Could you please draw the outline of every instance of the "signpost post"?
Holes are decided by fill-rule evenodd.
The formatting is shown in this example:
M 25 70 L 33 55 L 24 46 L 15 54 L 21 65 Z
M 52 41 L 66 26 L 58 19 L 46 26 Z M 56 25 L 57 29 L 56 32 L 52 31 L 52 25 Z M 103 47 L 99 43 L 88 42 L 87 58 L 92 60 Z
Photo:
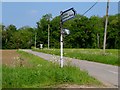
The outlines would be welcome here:
M 61 55 L 60 60 L 60 66 L 62 69 L 63 65 L 63 37 L 62 28 L 63 30 L 62 25 L 63 24 L 61 19 L 60 24 L 61 32 L 60 30 L 61 34 L 60 39 L 60 47 L 61 45 L 60 50 Z M 61 11 L 61 13 L 62 13 L 62 12 Z
M 76 13 L 77 12 L 73 9 L 75 8 L 71 8 L 63 12 L 61 10 L 60 15 L 60 27 L 61 29 L 60 34 L 61 32 L 60 39 L 60 47 L 61 45 L 60 50 L 61 55 L 60 58 L 60 66 L 62 69 L 63 65 L 63 35 L 66 29 L 63 30 L 63 26 L 62 26 L 65 21 L 66 23 L 66 21 L 71 19 L 75 17 Z M 68 30 L 66 31 L 68 32 Z M 68 34 L 69 34 L 70 33 L 68 33 Z

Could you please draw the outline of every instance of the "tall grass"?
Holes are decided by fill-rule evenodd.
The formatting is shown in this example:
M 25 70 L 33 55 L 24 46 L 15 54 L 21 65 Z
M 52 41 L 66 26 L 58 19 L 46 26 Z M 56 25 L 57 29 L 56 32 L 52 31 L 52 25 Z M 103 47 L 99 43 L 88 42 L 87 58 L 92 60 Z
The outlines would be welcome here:
M 43 60 L 43 59 L 28 53 L 22 51 L 18 51 L 19 55 L 20 53 L 22 57 L 25 61 L 26 59 L 30 62 L 27 63 L 32 64 L 29 67 L 24 65 L 23 67 L 18 67 L 20 66 L 14 67 L 12 67 L 3 65 L 3 69 L 2 67 L 3 72 L 3 76 L 2 87 L 5 88 L 22 88 L 20 87 L 29 88 L 33 88 L 42 87 L 51 86 L 51 87 L 56 85 L 63 84 L 73 84 L 84 85 L 88 85 L 97 86 L 102 85 L 101 83 L 94 78 L 88 75 L 88 73 L 84 71 L 81 71 L 79 68 L 71 66 L 64 66 L 64 68 L 60 68 L 58 64 L 54 64 L 50 62 Z
M 96 62 L 107 64 L 116 65 L 118 65 L 118 50 L 114 49 L 107 49 L 105 54 L 104 54 L 102 49 L 64 49 L 64 56 L 65 56 L 78 59 L 82 60 L 86 60 Z M 60 55 L 60 50 L 58 49 L 32 49 L 36 51 L 52 54 L 59 55 Z

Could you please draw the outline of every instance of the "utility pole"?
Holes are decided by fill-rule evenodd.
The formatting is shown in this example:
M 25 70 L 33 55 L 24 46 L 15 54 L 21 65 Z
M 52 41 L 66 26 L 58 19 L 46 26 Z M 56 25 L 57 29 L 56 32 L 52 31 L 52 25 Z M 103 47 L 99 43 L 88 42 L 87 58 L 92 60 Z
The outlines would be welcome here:
M 35 33 L 35 49 L 36 47 L 36 31 Z
M 100 47 L 99 44 L 99 33 L 97 33 L 97 41 L 98 49 Z
M 105 54 L 106 42 L 106 38 L 107 28 L 108 20 L 108 16 L 109 4 L 109 0 L 107 2 L 106 14 L 106 18 L 105 27 L 104 35 L 104 39 L 103 48 Z
M 49 31 L 50 27 L 48 22 L 48 50 L 49 48 L 49 40 L 50 42 L 49 37 Z
M 61 54 L 60 59 L 60 67 L 63 68 L 63 30 L 62 23 L 63 25 L 62 20 L 60 20 L 60 30 L 61 28 L 60 33 L 61 33 L 60 40 L 60 47 L 61 45 L 60 50 Z M 60 13 L 61 16 L 62 12 L 62 10 Z

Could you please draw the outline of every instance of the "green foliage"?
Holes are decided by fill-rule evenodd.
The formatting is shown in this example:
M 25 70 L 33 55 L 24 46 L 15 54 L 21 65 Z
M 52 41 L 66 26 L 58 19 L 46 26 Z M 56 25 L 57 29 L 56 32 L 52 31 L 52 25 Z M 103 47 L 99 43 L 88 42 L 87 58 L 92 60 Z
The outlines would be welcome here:
M 2 44 L 3 42 L 2 46 L 4 46 L 1 48 L 6 49 L 6 48 L 9 49 L 15 49 L 18 48 L 16 49 L 21 48 L 29 48 L 33 45 L 34 41 L 33 43 L 34 36 L 34 32 L 33 34 L 34 30 L 34 29 L 27 26 L 23 27 L 18 30 L 16 30 L 15 26 L 11 25 L 6 28 L 8 29 L 3 30 L 2 33 Z
M 43 15 L 43 17 L 38 21 L 37 22 L 37 28 L 25 27 L 19 28 L 21 29 L 15 29 L 17 28 L 13 25 L 9 25 L 8 27 L 4 27 L 6 26 L 2 25 L 2 42 L 3 48 L 29 48 L 32 46 L 34 46 L 34 40 L 35 32 L 37 36 L 36 37 L 37 41 L 36 44 L 38 48 L 40 44 L 43 44 L 44 47 L 47 47 L 48 41 L 48 23 L 50 26 L 50 48 L 59 48 L 60 46 L 60 16 L 57 16 L 53 18 L 51 14 L 45 14 L 47 15 Z M 70 30 L 70 35 L 64 35 L 64 47 L 67 48 L 99 48 L 99 49 L 103 48 L 104 29 L 105 27 L 105 16 L 103 17 L 96 16 L 92 16 L 89 18 L 85 16 L 80 16 L 82 15 L 77 14 L 75 18 L 66 22 L 63 24 L 63 28 L 66 28 Z M 118 16 L 120 14 L 115 14 L 117 15 L 110 15 L 108 19 L 108 23 L 107 36 L 106 48 L 111 49 L 118 49 L 119 47 L 120 42 L 119 41 L 119 33 L 120 33 L 119 29 Z M 17 35 L 15 34 L 18 34 L 18 36 L 24 36 L 18 38 L 26 41 L 22 42 L 23 44 L 16 46 L 13 44 L 20 43 L 21 43 L 21 40 L 18 41 L 17 39 Z M 26 34 L 21 35 L 19 30 L 28 30 L 26 31 L 22 31 Z M 28 31 L 28 35 L 29 39 L 33 38 L 32 39 L 31 41 L 28 41 L 28 38 L 25 38 L 27 34 Z M 12 38 L 16 38 L 17 42 L 14 42 L 16 41 Z M 25 42 L 31 42 L 31 44 L 27 45 L 29 44 Z M 33 35 L 30 34 L 32 33 Z M 23 39 L 24 38 L 26 39 Z
M 52 19 L 52 14 L 47 14 L 42 17 L 44 18 L 49 21 L 50 21 L 51 17 Z
M 10 48 L 11 44 L 9 44 L 10 41 L 14 34 L 14 32 L 16 32 L 17 31 L 16 26 L 12 25 L 7 26 L 9 27 L 2 26 L 2 48 Z
M 109 23 L 107 37 L 108 37 L 107 40 L 107 48 L 119 48 L 119 44 L 118 46 L 119 42 L 120 44 L 119 40 L 120 42 L 119 37 L 120 32 L 119 27 L 118 15 L 113 15 L 115 16 L 109 16 L 109 22 L 107 23 Z M 111 44 L 112 44 L 112 45 L 111 46 Z
M 107 49 L 106 52 L 106 54 L 103 53 L 103 50 L 99 49 L 64 49 L 64 56 L 78 59 L 82 60 L 86 60 L 96 62 L 102 63 L 106 64 L 117 65 L 119 64 L 118 57 L 118 50 L 111 49 Z M 60 50 L 58 49 L 48 49 L 50 50 L 46 49 L 41 49 L 43 50 L 37 49 L 32 49 L 36 51 L 37 51 L 51 54 L 60 55 Z
M 17 48 L 15 47 L 20 48 L 30 48 L 34 42 L 33 41 L 33 35 L 34 35 L 30 30 L 29 32 L 30 28 L 26 28 L 28 29 L 24 29 L 17 31 L 19 32 L 15 32 L 13 37 L 11 39 L 12 41 L 10 42 L 15 44 L 11 46 L 14 46 L 11 48 Z
M 2 49 L 2 25 L 0 23 L 0 49 Z
M 28 68 L 28 66 L 20 67 L 13 67 L 3 66 L 2 71 L 3 78 L 2 79 L 2 87 L 5 88 L 34 88 L 50 86 L 62 84 L 70 84 L 87 85 L 98 86 L 102 85 L 101 83 L 94 78 L 88 75 L 88 73 L 84 71 L 81 71 L 79 68 L 71 66 L 64 66 L 64 68 L 60 68 L 58 64 L 54 64 L 50 62 L 44 60 L 38 57 L 31 54 L 25 53 L 27 52 L 18 51 L 19 55 L 20 53 L 22 57 L 27 59 L 29 61 L 30 65 Z

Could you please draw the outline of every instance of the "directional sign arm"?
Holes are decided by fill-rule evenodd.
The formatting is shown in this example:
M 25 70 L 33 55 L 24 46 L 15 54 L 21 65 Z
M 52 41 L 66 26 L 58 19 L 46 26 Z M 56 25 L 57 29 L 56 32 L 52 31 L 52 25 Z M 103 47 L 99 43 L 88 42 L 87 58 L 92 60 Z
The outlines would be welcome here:
M 75 17 L 76 13 L 77 12 L 73 9 L 75 8 L 71 8 L 63 12 L 61 12 L 61 20 L 64 24 L 64 22 L 71 19 Z

